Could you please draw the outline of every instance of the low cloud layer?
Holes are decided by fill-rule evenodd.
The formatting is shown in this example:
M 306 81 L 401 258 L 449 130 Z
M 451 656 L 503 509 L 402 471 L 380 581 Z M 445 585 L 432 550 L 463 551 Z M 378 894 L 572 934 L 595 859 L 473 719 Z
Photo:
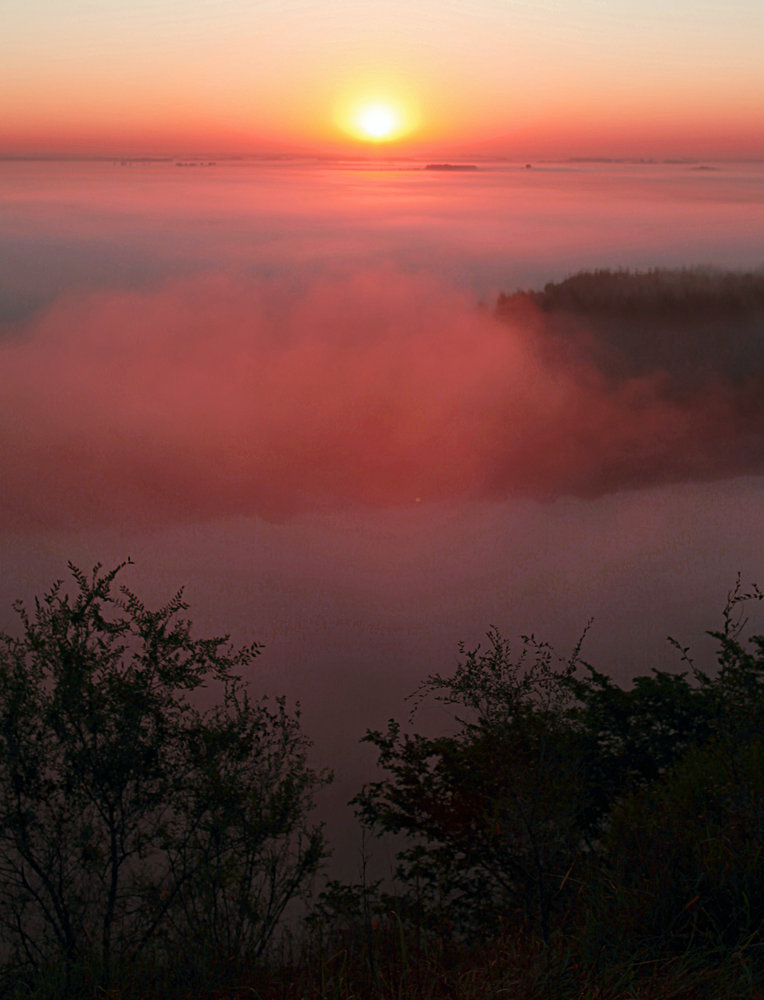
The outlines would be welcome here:
M 647 366 L 635 353 L 633 371 L 605 372 L 595 334 L 581 330 L 572 351 L 562 350 L 542 314 L 532 309 L 502 322 L 448 285 L 430 277 L 380 267 L 337 280 L 321 279 L 299 292 L 280 283 L 219 276 L 177 280 L 154 290 L 82 293 L 61 297 L 28 325 L 12 330 L 0 347 L 3 382 L 0 392 L 1 522 L 6 527 L 70 526 L 116 521 L 142 525 L 245 513 L 279 521 L 307 509 L 404 505 L 462 496 L 471 498 L 597 496 L 622 489 L 764 472 L 764 347 L 750 344 L 750 375 L 733 380 L 707 357 L 697 389 L 686 385 L 686 373 Z

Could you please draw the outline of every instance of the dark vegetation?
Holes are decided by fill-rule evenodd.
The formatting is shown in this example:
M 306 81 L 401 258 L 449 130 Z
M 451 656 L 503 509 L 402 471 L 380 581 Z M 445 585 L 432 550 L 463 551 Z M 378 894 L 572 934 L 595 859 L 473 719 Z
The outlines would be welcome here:
M 241 961 L 263 957 L 287 905 L 306 890 L 326 853 L 322 830 L 308 821 L 314 791 L 329 778 L 307 766 L 308 743 L 283 702 L 251 701 L 239 672 L 258 652 L 257 645 L 233 651 L 222 638 L 193 639 L 180 592 L 159 611 L 150 611 L 130 590 L 112 591 L 119 568 L 87 577 L 72 565 L 75 588 L 73 596 L 58 582 L 29 613 L 20 605 L 21 637 L 0 636 L 0 990 L 8 996 L 75 997 L 102 993 L 115 984 L 142 983 L 150 996 L 157 975 L 171 970 L 202 983 Z M 204 711 L 196 706 L 204 686 L 214 687 L 216 706 Z
M 721 376 L 741 389 L 753 378 L 760 393 L 764 347 L 764 269 L 750 273 L 695 269 L 655 269 L 642 272 L 599 270 L 578 273 L 558 283 L 548 283 L 542 291 L 525 291 L 499 296 L 495 311 L 500 318 L 528 320 L 529 311 L 540 312 L 550 350 L 567 356 L 578 351 L 593 361 L 604 375 L 616 381 L 632 376 L 670 373 L 673 393 L 695 392 Z
M 517 655 L 495 629 L 481 648 L 463 650 L 454 674 L 429 676 L 415 694 L 410 718 L 364 737 L 378 751 L 380 776 L 355 797 L 357 816 L 369 835 L 398 835 L 398 867 L 391 880 L 325 884 L 300 919 L 277 929 L 289 903 L 308 892 L 327 852 L 321 829 L 310 821 L 313 794 L 329 777 L 308 766 L 308 742 L 283 702 L 252 701 L 238 672 L 259 652 L 257 646 L 232 651 L 223 638 L 193 639 L 180 593 L 155 612 L 124 588 L 114 594 L 115 571 L 87 576 L 72 566 L 73 593 L 58 582 L 28 613 L 20 604 L 21 636 L 2 635 L 0 647 L 0 907 L 3 996 L 13 997 L 251 996 L 264 998 L 705 997 L 764 997 L 764 636 L 746 636 L 745 609 L 763 593 L 733 589 L 716 632 L 718 668 L 705 672 L 675 643 L 676 671 L 655 670 L 624 688 L 582 660 L 580 646 L 565 660 L 531 636 L 523 638 Z M 417 732 L 417 709 L 432 698 L 451 709 L 454 725 L 448 735 Z M 200 710 L 198 692 L 209 684 L 216 707 Z

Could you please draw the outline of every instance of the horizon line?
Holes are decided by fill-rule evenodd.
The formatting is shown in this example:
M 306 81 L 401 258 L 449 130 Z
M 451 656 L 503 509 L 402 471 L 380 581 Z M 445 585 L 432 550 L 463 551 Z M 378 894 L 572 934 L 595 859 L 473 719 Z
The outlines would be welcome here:
M 417 163 L 438 161 L 439 157 L 434 151 L 428 154 L 414 153 L 347 153 L 292 151 L 270 152 L 199 152 L 183 151 L 163 154 L 123 153 L 69 153 L 58 152 L 0 153 L 0 162 L 100 162 L 121 163 L 125 162 L 168 163 L 184 160 L 234 162 L 246 160 L 278 161 L 291 160 L 310 160 L 326 162 L 356 162 L 371 163 L 408 161 Z M 472 153 L 466 152 L 455 155 L 452 149 L 449 155 L 443 154 L 446 162 L 461 162 L 465 160 L 487 163 L 503 162 L 510 163 L 584 164 L 591 163 L 677 165 L 691 165 L 707 163 L 764 163 L 764 156 L 744 156 L 714 155 L 705 157 L 695 156 L 637 156 L 575 155 L 563 157 L 538 157 L 502 154 Z

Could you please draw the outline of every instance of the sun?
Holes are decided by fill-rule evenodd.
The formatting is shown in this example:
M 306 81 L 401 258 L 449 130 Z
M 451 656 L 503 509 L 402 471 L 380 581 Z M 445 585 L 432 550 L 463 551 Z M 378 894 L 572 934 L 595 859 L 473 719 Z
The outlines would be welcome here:
M 384 103 L 370 103 L 360 107 L 357 113 L 355 124 L 359 135 L 371 141 L 381 142 L 388 141 L 396 136 L 400 128 L 400 114 L 394 106 Z
M 396 142 L 405 138 L 417 130 L 419 125 L 419 115 L 416 101 L 401 86 L 389 85 L 363 88 L 348 86 L 338 97 L 335 106 L 335 122 L 339 129 L 357 142 L 379 145 Z

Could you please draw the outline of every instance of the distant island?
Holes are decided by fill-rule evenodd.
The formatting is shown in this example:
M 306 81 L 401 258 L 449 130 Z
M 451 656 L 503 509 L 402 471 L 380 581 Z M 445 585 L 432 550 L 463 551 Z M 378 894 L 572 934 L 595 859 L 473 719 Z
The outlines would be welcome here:
M 476 164 L 442 163 L 430 163 L 425 166 L 425 170 L 442 171 L 474 171 L 478 169 Z

